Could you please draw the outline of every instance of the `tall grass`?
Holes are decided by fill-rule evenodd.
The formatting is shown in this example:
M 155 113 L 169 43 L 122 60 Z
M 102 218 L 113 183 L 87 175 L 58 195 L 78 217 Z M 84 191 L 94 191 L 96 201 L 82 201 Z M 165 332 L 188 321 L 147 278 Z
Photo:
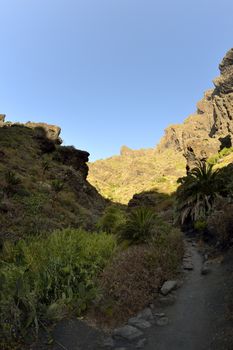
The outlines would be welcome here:
M 64 310 L 71 309 L 79 314 L 86 309 L 91 301 L 95 298 L 97 293 L 96 278 L 113 254 L 116 244 L 113 236 L 103 233 L 90 233 L 80 230 L 67 229 L 55 232 L 46 238 L 39 237 L 21 241 L 16 244 L 6 243 L 0 258 L 0 326 L 1 342 L 9 343 L 14 337 L 18 339 L 26 334 L 29 329 L 34 329 L 37 333 L 41 322 L 46 319 L 59 317 Z

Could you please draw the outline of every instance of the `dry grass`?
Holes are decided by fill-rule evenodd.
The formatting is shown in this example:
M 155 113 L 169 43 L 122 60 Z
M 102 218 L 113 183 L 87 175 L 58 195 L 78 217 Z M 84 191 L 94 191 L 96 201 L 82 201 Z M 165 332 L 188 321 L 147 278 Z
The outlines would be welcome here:
M 216 240 L 220 242 L 220 243 L 223 249 L 224 248 L 228 246 L 232 243 L 233 235 L 233 218 L 232 214 L 233 210 L 233 204 L 229 204 L 226 199 L 222 199 L 216 206 L 215 210 L 213 212 L 210 216 L 207 221 L 207 225 L 208 229 L 212 235 L 216 238 Z
M 152 302 L 156 297 L 163 282 L 166 280 L 175 276 L 183 255 L 183 241 L 181 233 L 176 230 L 163 237 L 159 237 L 148 245 L 133 246 L 123 251 L 119 252 L 110 265 L 105 268 L 100 281 L 100 286 L 103 291 L 103 295 L 91 317 L 97 319 L 97 323 L 103 326 L 113 327 L 120 324 Z

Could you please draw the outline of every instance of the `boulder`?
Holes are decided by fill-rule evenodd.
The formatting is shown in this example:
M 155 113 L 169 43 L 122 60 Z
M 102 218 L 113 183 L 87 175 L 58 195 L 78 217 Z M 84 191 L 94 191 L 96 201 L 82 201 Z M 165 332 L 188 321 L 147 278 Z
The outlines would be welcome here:
M 133 317 L 128 320 L 128 324 L 132 326 L 136 327 L 143 330 L 144 329 L 151 327 L 151 326 L 150 322 L 147 321 L 138 317 Z
M 129 341 L 139 338 L 144 334 L 138 329 L 137 328 L 130 325 L 126 325 L 126 326 L 115 329 L 114 329 L 113 333 L 113 337 L 116 338 L 121 338 L 125 339 Z
M 152 312 L 150 308 L 146 308 L 140 312 L 137 316 L 138 318 L 143 319 L 149 321 L 153 321 L 154 319 Z
M 175 289 L 177 288 L 177 281 L 171 280 L 170 281 L 166 281 L 163 285 L 160 291 L 161 291 L 161 293 L 165 296 Z

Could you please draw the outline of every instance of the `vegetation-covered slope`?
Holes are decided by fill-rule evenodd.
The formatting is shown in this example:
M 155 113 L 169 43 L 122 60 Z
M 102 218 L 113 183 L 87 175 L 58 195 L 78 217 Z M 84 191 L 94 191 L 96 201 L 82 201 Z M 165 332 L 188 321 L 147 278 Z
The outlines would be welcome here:
M 93 163 L 89 163 L 89 168 L 90 170 L 88 179 L 100 192 L 104 196 L 115 201 L 122 203 L 128 203 L 135 193 L 152 190 L 159 192 L 170 194 L 175 190 L 177 186 L 176 182 L 178 177 L 185 175 L 185 159 L 182 154 L 177 152 L 172 149 L 168 149 L 161 154 L 153 149 L 140 150 L 136 151 L 123 147 L 120 156 L 114 156 L 105 160 L 100 160 Z
M 105 207 L 106 202 L 86 180 L 88 169 L 86 164 L 89 154 L 83 151 L 79 151 L 72 147 L 64 147 L 59 145 L 56 139 L 48 138 L 44 127 L 38 126 L 28 127 L 21 125 L 10 125 L 4 122 L 0 130 L 0 238 L 17 238 L 31 233 L 48 232 L 58 228 L 69 227 L 80 227 L 91 228 Z

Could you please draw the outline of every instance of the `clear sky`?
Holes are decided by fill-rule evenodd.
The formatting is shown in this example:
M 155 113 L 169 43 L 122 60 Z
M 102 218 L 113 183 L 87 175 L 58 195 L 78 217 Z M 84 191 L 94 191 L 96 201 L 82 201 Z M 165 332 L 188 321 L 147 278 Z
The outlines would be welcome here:
M 195 110 L 195 106 L 205 90 L 211 87 L 213 78 L 218 75 L 218 65 L 227 50 L 233 47 L 233 0 L 228 0 L 0 0 L 0 113 L 7 113 L 7 119 L 13 121 L 40 121 L 60 125 L 65 143 L 90 152 L 92 160 L 118 154 L 121 145 L 125 144 L 132 148 L 153 147 L 163 134 L 164 128 L 170 124 L 180 122 Z

